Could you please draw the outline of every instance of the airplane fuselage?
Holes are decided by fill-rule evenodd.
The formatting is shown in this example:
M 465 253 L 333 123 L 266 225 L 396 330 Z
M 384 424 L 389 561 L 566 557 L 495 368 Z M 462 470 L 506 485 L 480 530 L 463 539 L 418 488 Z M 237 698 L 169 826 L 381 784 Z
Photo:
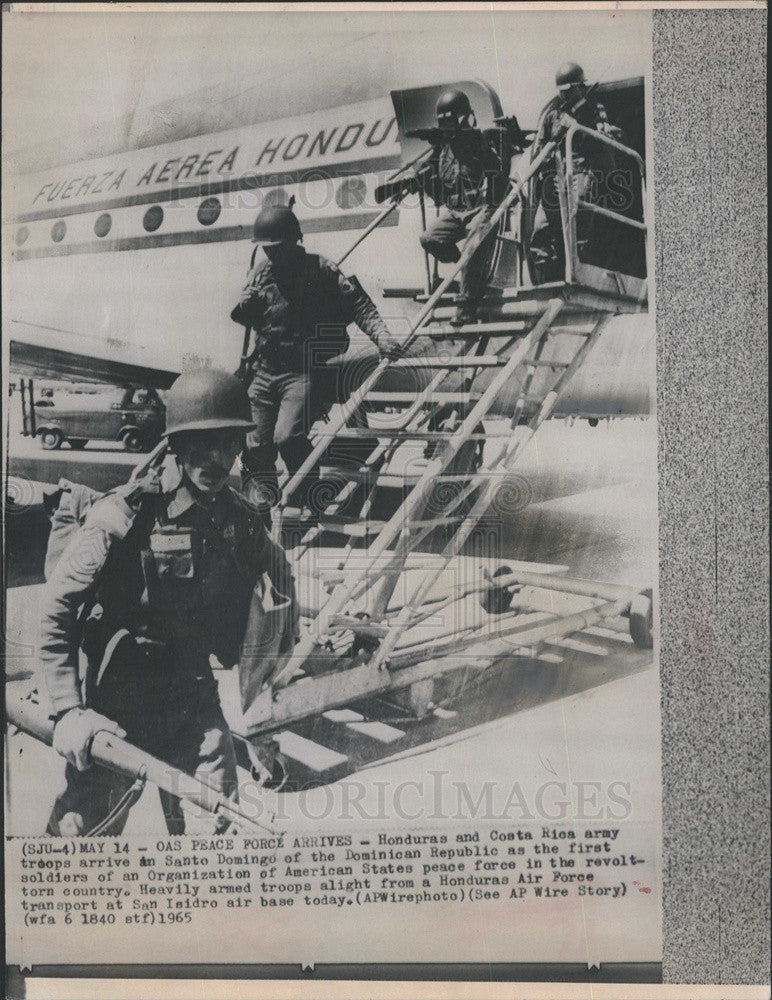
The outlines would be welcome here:
M 6 300 L 10 339 L 36 338 L 72 350 L 129 354 L 139 363 L 177 371 L 204 363 L 233 370 L 239 360 L 243 330 L 228 319 L 252 259 L 251 227 L 260 205 L 293 201 L 307 249 L 337 262 L 381 209 L 374 197 L 375 188 L 416 151 L 414 141 L 405 139 L 390 98 L 378 99 L 161 144 L 18 177 L 11 184 L 5 244 L 11 248 Z M 646 315 L 614 318 L 556 410 L 556 415 L 613 416 L 649 414 L 652 409 L 653 339 Z M 419 308 L 411 299 L 388 296 L 393 288 L 420 288 L 425 279 L 425 260 L 418 241 L 423 216 L 416 196 L 408 197 L 345 261 L 344 270 L 357 275 L 397 337 L 404 336 Z M 495 114 L 495 105 L 485 106 L 489 90 L 474 82 L 474 98 L 481 123 Z M 368 346 L 365 337 L 352 337 L 354 352 Z M 497 409 L 506 411 L 509 400 L 505 392 Z

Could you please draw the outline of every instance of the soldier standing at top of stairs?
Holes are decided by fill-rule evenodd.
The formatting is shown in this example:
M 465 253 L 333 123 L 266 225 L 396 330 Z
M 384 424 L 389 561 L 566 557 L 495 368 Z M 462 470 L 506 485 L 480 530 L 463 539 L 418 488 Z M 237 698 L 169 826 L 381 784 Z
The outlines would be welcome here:
M 531 149 L 531 159 L 535 159 L 547 143 L 555 138 L 564 114 L 569 113 L 583 127 L 594 130 L 619 142 L 623 142 L 622 131 L 609 120 L 605 107 L 592 94 L 587 86 L 583 69 L 576 63 L 569 62 L 562 65 L 556 73 L 557 94 L 545 107 L 540 117 L 536 139 Z M 565 280 L 565 257 L 558 189 L 558 184 L 563 170 L 562 153 L 558 153 L 547 161 L 540 171 L 536 191 L 537 206 L 530 243 L 535 284 Z M 612 147 L 578 134 L 574 144 L 573 169 L 573 190 L 568 193 L 570 197 L 597 202 L 603 199 L 604 186 L 617 163 Z M 580 219 L 582 232 L 576 236 L 585 247 L 598 236 L 598 220 L 593 216 Z

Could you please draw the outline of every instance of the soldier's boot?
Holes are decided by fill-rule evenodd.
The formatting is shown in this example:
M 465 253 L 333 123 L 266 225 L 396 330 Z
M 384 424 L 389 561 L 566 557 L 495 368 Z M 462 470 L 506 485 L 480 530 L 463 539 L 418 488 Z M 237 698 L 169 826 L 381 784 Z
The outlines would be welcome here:
M 85 771 L 79 771 L 68 762 L 65 769 L 66 788 L 56 797 L 47 825 L 46 831 L 49 836 L 60 836 L 73 837 L 87 835 L 99 826 L 103 835 L 118 836 L 122 832 L 127 816 L 128 809 L 116 810 L 131 786 L 131 781 L 104 769 L 92 766 Z M 104 825 L 108 815 L 112 817 L 110 823 Z
M 305 474 L 302 480 L 293 490 L 288 499 L 288 506 L 309 510 L 314 517 L 318 516 L 320 502 L 323 498 L 321 494 L 326 492 L 319 489 L 319 467 L 318 463 Z M 293 435 L 279 443 L 279 451 L 291 478 L 299 470 L 313 449 L 309 439 L 302 435 Z
M 246 448 L 241 457 L 241 483 L 243 495 L 258 508 L 261 517 L 268 530 L 271 526 L 271 509 L 278 503 L 279 497 L 278 478 L 276 470 L 276 460 L 278 453 L 276 446 L 272 444 Z
M 458 303 L 456 311 L 450 320 L 450 324 L 455 327 L 460 327 L 477 322 L 477 303 L 466 300 Z

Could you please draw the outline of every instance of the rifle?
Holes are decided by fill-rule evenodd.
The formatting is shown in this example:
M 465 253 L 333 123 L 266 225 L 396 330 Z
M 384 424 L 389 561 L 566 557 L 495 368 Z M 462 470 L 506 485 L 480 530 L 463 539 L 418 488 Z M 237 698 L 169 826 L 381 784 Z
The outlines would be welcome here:
M 252 833 L 277 832 L 266 824 L 260 823 L 244 814 L 218 791 L 202 781 L 144 752 L 126 740 L 102 730 L 93 737 L 90 754 L 94 764 L 108 769 L 138 784 L 140 789 L 148 779 L 159 788 L 202 809 L 214 817 L 223 817 L 236 826 Z M 13 727 L 52 747 L 54 726 L 50 720 L 34 709 L 31 702 L 17 701 L 6 705 L 7 720 Z
M 249 325 L 245 325 L 240 358 L 238 367 L 234 374 L 247 388 L 250 384 L 252 379 L 250 368 L 250 347 L 253 328 Z M 251 256 L 250 265 L 250 275 L 254 269 L 256 256 L 259 247 L 255 246 Z M 295 196 L 293 195 L 290 199 L 288 207 L 292 209 L 295 203 Z
M 453 138 L 458 136 L 463 130 L 456 128 L 444 128 L 436 126 L 434 127 L 420 128 L 404 132 L 407 138 L 416 138 L 429 143 L 433 146 L 443 146 Z
M 420 178 L 429 166 L 427 163 L 420 171 L 401 177 L 407 170 L 428 157 L 434 151 L 431 149 L 423 151 L 411 161 L 401 167 L 387 178 L 386 182 L 378 186 L 375 191 L 375 202 L 379 204 L 388 199 L 394 199 L 393 211 L 399 201 L 408 194 L 413 193 L 419 190 Z
M 493 119 L 496 126 L 506 133 L 512 148 L 513 152 L 521 152 L 533 144 L 536 134 L 535 130 L 523 130 L 519 124 L 517 117 L 514 115 L 509 116 L 500 116 Z
M 249 349 L 251 341 L 252 327 L 245 324 L 241 355 L 238 367 L 234 374 L 246 387 L 251 383 L 250 360 L 250 354 Z
M 375 189 L 375 200 L 378 205 L 388 199 L 393 199 L 396 207 L 396 203 L 407 195 L 416 193 L 422 186 L 422 179 L 425 171 L 430 171 L 430 167 L 424 167 L 419 173 L 384 183 Z

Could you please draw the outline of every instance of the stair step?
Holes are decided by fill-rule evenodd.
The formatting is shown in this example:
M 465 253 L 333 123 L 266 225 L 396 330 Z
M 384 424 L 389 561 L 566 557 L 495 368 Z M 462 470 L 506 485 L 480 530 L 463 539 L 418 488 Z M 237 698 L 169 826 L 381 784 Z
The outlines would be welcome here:
M 277 734 L 274 738 L 282 754 L 295 761 L 318 773 L 330 770 L 348 762 L 348 758 L 340 753 L 290 731 L 284 731 Z
M 385 439 L 398 437 L 408 441 L 412 440 L 421 441 L 447 440 L 452 436 L 452 432 L 413 430 L 404 430 L 400 428 L 385 428 L 369 427 L 367 428 L 343 428 L 336 433 L 319 431 L 317 437 L 322 438 L 336 437 L 340 439 L 377 438 Z M 466 440 L 486 440 L 511 437 L 511 430 L 505 433 L 487 432 L 469 434 Z
M 445 359 L 437 357 L 429 357 L 403 358 L 391 363 L 391 367 L 398 368 L 461 368 L 496 367 L 505 365 L 509 359 L 495 355 L 465 355 Z
M 554 361 L 539 359 L 530 359 L 523 362 L 524 366 L 534 368 L 539 367 L 559 369 L 560 368 L 564 369 L 570 367 L 570 362 Z
M 404 473 L 394 472 L 386 472 L 378 474 L 377 479 L 378 486 L 384 488 L 401 488 L 412 487 L 421 479 L 425 470 Z M 335 466 L 324 464 L 323 469 L 323 476 L 326 469 L 332 472 L 340 472 L 350 482 L 361 483 L 372 485 L 376 477 L 372 471 L 356 470 L 342 467 L 339 471 Z M 472 477 L 468 474 L 440 474 L 432 478 L 436 483 L 454 482 L 468 482 Z
M 370 521 L 348 522 L 341 520 L 323 518 L 318 523 L 318 527 L 323 530 L 335 532 L 349 536 L 362 538 L 374 535 L 380 532 L 386 523 L 385 521 Z
M 353 537 L 365 537 L 377 534 L 384 528 L 387 522 L 382 520 L 354 521 L 348 521 L 343 519 L 329 518 L 323 516 L 318 523 L 318 527 L 324 530 L 340 533 Z M 428 520 L 405 520 L 403 527 L 412 528 L 432 528 L 460 524 L 465 518 L 461 515 L 455 516 L 439 517 Z
M 425 288 L 421 287 L 404 287 L 396 286 L 394 287 L 386 287 L 382 290 L 381 294 L 384 299 L 395 298 L 405 298 L 414 299 L 420 295 L 425 294 Z
M 525 332 L 527 327 L 525 322 L 515 320 L 495 323 L 480 323 L 468 324 L 457 327 L 451 325 L 439 326 L 432 326 L 419 329 L 416 335 L 440 339 L 451 338 L 490 336 L 500 336 L 513 335 Z
M 479 400 L 482 394 L 478 392 L 474 393 L 434 391 L 425 401 L 425 405 L 440 403 L 461 403 Z M 415 402 L 417 393 L 413 392 L 368 392 L 363 402 L 394 403 L 404 403 L 411 404 Z
M 608 649 L 594 644 L 582 642 L 583 641 L 568 637 L 556 639 L 546 639 L 545 643 L 550 646 L 556 646 L 578 652 L 599 657 L 605 657 L 609 655 Z
M 545 305 L 547 300 L 557 297 L 562 297 L 571 286 L 567 286 L 564 282 L 556 282 L 529 288 L 489 289 L 483 297 L 478 301 L 478 308 L 486 308 L 492 305 L 506 303 L 518 302 Z M 457 295 L 447 292 L 438 299 L 437 305 L 454 305 L 457 301 Z M 424 304 L 429 301 L 429 296 L 422 290 L 415 297 L 415 301 Z
M 562 282 L 552 282 L 537 286 L 524 288 L 488 289 L 480 300 L 481 304 L 499 301 L 510 301 L 519 300 L 542 301 L 562 295 L 569 286 Z M 422 288 L 416 297 L 417 301 L 427 302 L 429 297 Z M 447 294 L 442 297 L 452 299 L 452 295 Z M 450 285 L 449 291 L 453 290 L 455 282 Z
M 533 287 L 489 291 L 480 302 L 480 307 L 516 303 L 532 310 L 554 298 L 563 298 L 568 302 L 567 309 L 577 312 L 600 311 L 611 313 L 643 311 L 646 307 L 646 302 L 620 294 L 595 290 L 591 287 L 559 281 Z M 419 303 L 425 304 L 430 297 L 423 288 L 406 288 L 384 289 L 384 297 L 408 297 Z M 449 290 L 438 301 L 437 305 L 442 307 L 456 304 L 456 295 L 451 293 L 456 283 L 452 282 Z
M 336 723 L 365 722 L 364 716 L 357 712 L 348 708 L 332 709 L 322 713 L 324 718 L 331 722 Z
M 381 294 L 383 298 L 410 298 L 416 300 L 421 296 L 425 302 L 428 298 L 425 287 L 411 286 L 413 287 L 397 286 L 384 288 Z M 458 281 L 453 281 L 450 285 L 448 291 L 449 296 L 458 291 Z
M 516 297 L 512 294 L 503 293 L 505 294 L 487 295 L 478 301 L 478 308 L 483 309 L 493 304 L 502 302 L 508 300 L 510 301 Z M 444 293 L 435 303 L 436 306 L 454 306 L 458 304 L 458 295 L 453 293 Z M 415 301 L 420 304 L 425 304 L 429 301 L 429 297 L 423 292 L 415 297 Z
M 550 327 L 549 332 L 549 336 L 560 335 L 590 337 L 596 326 L 589 326 L 585 323 L 572 326 L 564 324 Z
M 510 319 L 538 319 L 544 312 L 548 303 L 534 299 L 528 300 L 502 299 L 478 306 L 478 318 L 484 322 L 502 321 Z M 564 307 L 560 314 L 560 320 L 564 322 L 570 317 L 580 318 L 586 322 L 589 314 L 597 311 L 569 301 Z M 455 316 L 455 307 L 440 305 L 434 309 L 431 315 L 431 322 L 439 323 L 448 321 Z
M 347 728 L 355 731 L 372 739 L 385 744 L 391 743 L 405 736 L 405 731 L 379 721 L 364 721 L 362 722 L 352 722 L 347 724 Z
M 528 302 L 502 301 L 502 302 L 487 304 L 483 307 L 478 307 L 478 316 L 482 322 L 491 322 L 512 319 L 535 319 L 541 316 L 546 308 L 542 302 Z M 455 315 L 455 307 L 440 305 L 432 313 L 431 322 L 447 324 Z

